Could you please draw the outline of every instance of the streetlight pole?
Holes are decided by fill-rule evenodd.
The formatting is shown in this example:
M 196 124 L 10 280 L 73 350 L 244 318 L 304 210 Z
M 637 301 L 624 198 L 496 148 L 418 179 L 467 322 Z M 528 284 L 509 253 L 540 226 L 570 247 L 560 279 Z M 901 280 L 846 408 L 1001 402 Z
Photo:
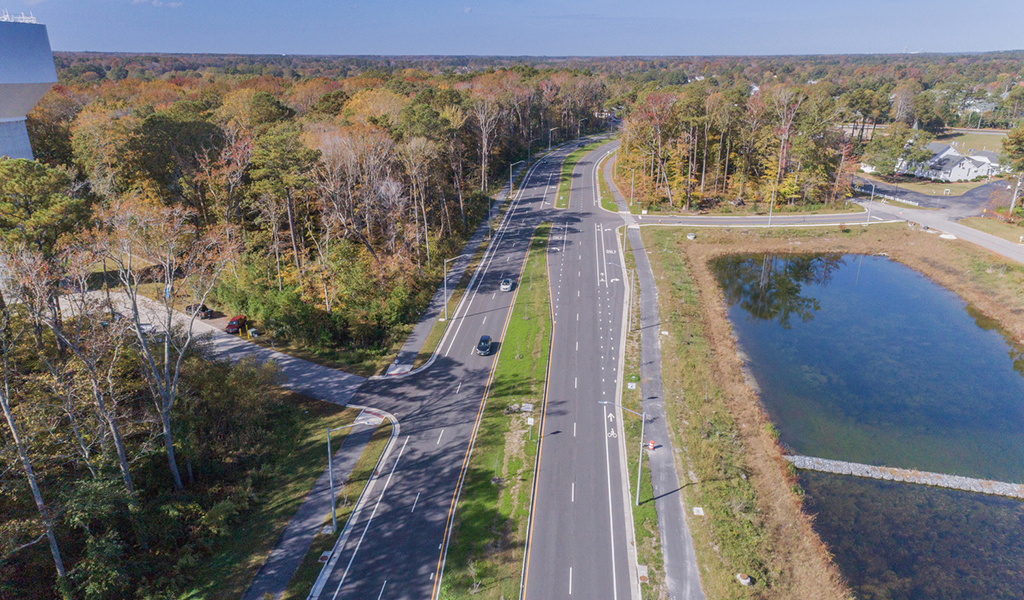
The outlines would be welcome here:
M 532 142 L 541 140 L 541 138 L 537 138 L 529 141 L 527 146 L 528 154 L 527 162 L 529 165 L 531 158 L 531 152 Z
M 512 177 L 513 173 L 513 170 L 516 165 L 521 164 L 527 161 L 523 160 L 510 164 L 509 179 L 509 185 L 510 189 L 508 198 L 511 199 L 513 194 L 513 181 Z
M 634 185 L 635 181 L 635 168 L 629 168 L 631 171 L 631 179 L 630 202 L 630 206 L 634 205 L 633 204 Z
M 644 436 L 646 416 L 644 412 L 637 412 L 627 408 L 617 403 L 609 401 L 598 401 L 599 404 L 608 404 L 613 405 L 633 414 L 641 417 L 642 421 L 642 425 L 640 439 L 640 453 L 638 457 L 638 472 L 637 479 L 636 506 L 639 506 L 639 493 L 640 495 L 642 461 L 644 442 Z
M 332 534 L 337 533 L 336 512 L 336 499 L 333 475 L 333 455 L 331 447 L 331 432 L 349 428 L 358 425 L 366 424 L 364 422 L 354 421 L 353 423 L 333 428 L 327 427 L 327 442 L 328 460 L 332 513 Z
M 875 184 L 871 183 L 872 190 L 871 197 L 869 201 L 869 209 L 867 213 L 866 222 L 865 224 L 870 224 L 871 212 L 873 205 L 873 200 L 875 193 Z
M 1012 213 L 1015 207 L 1015 204 L 1021 183 L 1022 175 L 1018 175 L 1017 182 L 1014 191 L 1009 210 L 1008 216 L 1012 218 Z
M 448 319 L 448 305 L 447 278 L 447 264 L 452 261 L 456 260 L 461 257 L 461 255 L 445 260 L 444 263 L 444 274 L 443 278 L 444 286 L 444 294 L 445 316 L 445 321 L 449 320 Z
M 550 152 L 551 148 L 551 133 L 555 130 L 559 129 L 559 127 L 554 127 L 549 129 L 548 151 Z
M 577 140 L 579 140 L 581 133 L 580 134 L 581 128 L 581 126 L 582 122 L 587 122 L 588 120 L 587 118 L 583 118 L 579 120 L 578 121 L 578 125 Z

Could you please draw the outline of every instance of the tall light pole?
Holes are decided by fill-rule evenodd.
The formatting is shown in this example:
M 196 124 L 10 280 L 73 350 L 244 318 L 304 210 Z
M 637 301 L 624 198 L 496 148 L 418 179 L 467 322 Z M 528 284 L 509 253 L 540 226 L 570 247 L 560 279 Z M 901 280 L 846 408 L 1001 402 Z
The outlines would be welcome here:
M 634 205 L 633 204 L 634 185 L 635 181 L 635 169 L 628 167 L 631 171 L 631 179 L 630 202 L 630 206 Z
M 443 278 L 444 286 L 444 294 L 445 316 L 445 321 L 449 320 L 448 319 L 448 305 L 447 278 L 447 264 L 452 261 L 456 260 L 461 257 L 461 255 L 445 260 L 444 263 L 444 274 Z
M 523 160 L 521 160 L 511 164 L 509 168 L 510 169 L 509 174 L 509 185 L 510 189 L 508 198 L 511 199 L 513 194 L 513 181 L 512 177 L 514 168 L 516 165 L 521 164 L 527 161 Z
M 337 533 L 336 512 L 336 499 L 333 475 L 333 454 L 331 448 L 331 432 L 349 428 L 358 425 L 366 424 L 366 422 L 357 420 L 350 424 L 341 426 L 334 428 L 327 427 L 327 446 L 330 488 L 332 511 L 332 534 Z
M 875 193 L 875 184 L 871 183 L 872 190 L 871 195 L 869 202 L 869 209 L 867 213 L 866 224 L 870 224 L 871 212 L 873 205 L 873 200 Z
M 581 126 L 582 122 L 587 122 L 588 120 L 587 118 L 583 118 L 579 120 L 578 121 L 578 125 L 577 140 L 579 140 L 581 133 L 580 134 L 581 128 Z
M 532 142 L 541 140 L 541 138 L 537 138 L 529 141 L 527 146 L 528 154 L 527 162 L 530 163 L 531 155 L 530 153 L 531 151 Z
M 1024 176 L 1024 174 L 1020 174 L 1022 175 L 1018 175 L 1017 182 L 1014 191 L 1010 206 L 1008 215 L 1012 218 L 1012 213 L 1014 209 L 1019 189 L 1020 189 L 1022 176 Z
M 559 127 L 552 127 L 554 128 L 549 128 L 548 150 L 550 153 L 551 147 L 551 133 L 555 130 L 559 129 Z
M 637 412 L 627 408 L 617 403 L 609 401 L 598 401 L 599 404 L 608 404 L 613 405 L 633 414 L 641 417 L 642 421 L 642 425 L 640 439 L 640 446 L 638 458 L 637 493 L 635 501 L 637 506 L 639 506 L 639 493 L 640 495 L 642 461 L 644 442 L 645 420 L 646 422 L 645 413 L 643 412 Z

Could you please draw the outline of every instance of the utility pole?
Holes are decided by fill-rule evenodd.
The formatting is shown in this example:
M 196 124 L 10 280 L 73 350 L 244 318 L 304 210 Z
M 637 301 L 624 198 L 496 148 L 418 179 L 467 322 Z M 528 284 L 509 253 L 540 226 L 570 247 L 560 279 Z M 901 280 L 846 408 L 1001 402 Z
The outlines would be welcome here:
M 559 129 L 559 127 L 554 127 L 549 129 L 548 152 L 549 151 L 550 153 L 551 147 L 551 133 L 555 130 Z
M 444 274 L 443 278 L 444 286 L 444 294 L 445 316 L 445 321 L 449 320 L 448 319 L 448 305 L 447 278 L 447 264 L 452 261 L 456 260 L 461 257 L 461 255 L 456 257 L 451 258 L 444 261 Z
M 1008 214 L 1012 217 L 1013 210 L 1014 210 L 1017 197 L 1021 184 L 1022 177 L 1024 177 L 1024 173 L 1018 175 L 1017 179 L 1017 183 L 1015 187 Z
M 866 220 L 866 224 L 870 224 L 871 212 L 873 205 L 873 200 L 875 193 L 875 184 L 870 184 L 872 188 L 871 197 L 869 201 L 869 208 Z

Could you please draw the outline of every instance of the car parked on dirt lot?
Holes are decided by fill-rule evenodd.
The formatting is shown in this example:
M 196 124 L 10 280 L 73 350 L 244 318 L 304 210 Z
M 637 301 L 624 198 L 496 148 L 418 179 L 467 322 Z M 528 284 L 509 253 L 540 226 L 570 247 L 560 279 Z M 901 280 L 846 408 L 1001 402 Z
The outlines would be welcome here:
M 231 318 L 224 331 L 231 334 L 236 334 L 245 330 L 247 326 L 247 320 L 245 316 L 238 315 Z
M 208 319 L 214 317 L 214 311 L 210 309 L 204 304 L 193 304 L 186 307 L 186 314 L 198 316 L 202 320 Z
M 500 286 L 500 290 L 504 292 L 512 291 L 513 286 L 513 282 L 511 278 L 506 278 L 502 280 Z
M 490 354 L 492 342 L 490 336 L 485 335 L 480 338 L 476 349 L 476 353 L 481 356 L 485 356 Z

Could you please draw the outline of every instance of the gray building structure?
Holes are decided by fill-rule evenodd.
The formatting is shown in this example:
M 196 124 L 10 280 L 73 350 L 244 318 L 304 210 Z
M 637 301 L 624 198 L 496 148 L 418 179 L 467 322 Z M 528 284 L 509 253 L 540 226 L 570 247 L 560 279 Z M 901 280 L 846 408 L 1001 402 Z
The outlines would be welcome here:
M 25 123 L 26 116 L 57 80 L 53 57 L 45 26 L 34 22 L 31 18 L 11 17 L 5 13 L 0 13 L 0 157 L 34 159 Z

